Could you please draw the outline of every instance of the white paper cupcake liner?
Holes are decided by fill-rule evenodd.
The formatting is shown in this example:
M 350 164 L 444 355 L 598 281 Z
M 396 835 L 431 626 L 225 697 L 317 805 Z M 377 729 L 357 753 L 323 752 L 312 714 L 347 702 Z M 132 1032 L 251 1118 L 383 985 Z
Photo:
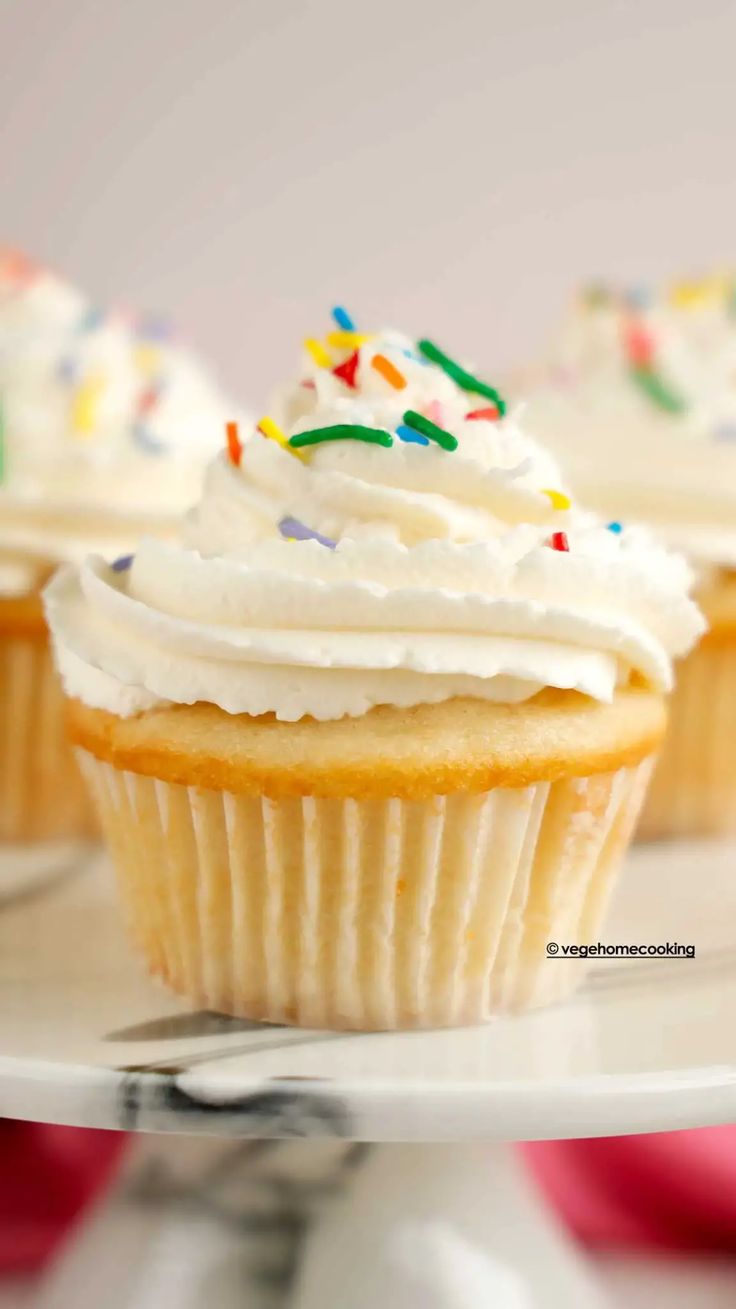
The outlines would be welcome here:
M 597 940 L 615 873 L 641 804 L 650 762 L 608 774 L 417 802 L 306 798 L 274 800 L 186 787 L 119 770 L 80 751 L 112 851 L 129 923 L 151 970 L 197 1005 L 259 1020 L 313 1027 L 385 1029 L 459 1025 L 484 1021 L 497 1013 L 544 1004 L 568 993 L 584 973 L 583 962 L 547 957 L 547 942 L 584 943 Z
M 719 635 L 717 640 L 706 639 L 677 667 L 677 685 L 671 701 L 669 726 L 647 796 L 637 834 L 641 838 L 736 835 L 736 637 L 730 642 Z

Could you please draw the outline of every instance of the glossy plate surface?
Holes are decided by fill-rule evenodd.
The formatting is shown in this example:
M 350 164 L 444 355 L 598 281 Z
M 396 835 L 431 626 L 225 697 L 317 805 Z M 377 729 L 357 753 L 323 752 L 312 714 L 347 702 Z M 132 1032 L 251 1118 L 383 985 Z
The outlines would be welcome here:
M 614 942 L 694 944 L 697 957 L 600 961 L 579 996 L 562 1006 L 472 1029 L 431 1033 L 350 1035 L 261 1026 L 195 1012 L 147 978 L 123 939 L 106 862 L 98 856 L 66 880 L 7 897 L 0 903 L 0 1115 L 89 1126 L 241 1136 L 297 1135 L 376 1140 L 530 1139 L 634 1132 L 736 1121 L 736 846 L 711 844 L 640 846 L 631 856 L 604 940 Z

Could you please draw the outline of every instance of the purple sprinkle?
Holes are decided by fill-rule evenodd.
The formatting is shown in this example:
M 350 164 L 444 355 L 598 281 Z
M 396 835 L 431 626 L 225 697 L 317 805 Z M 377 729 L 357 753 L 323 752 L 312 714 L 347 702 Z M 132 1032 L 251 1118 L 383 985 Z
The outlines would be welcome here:
M 143 338 L 149 340 L 160 341 L 169 339 L 172 334 L 172 328 L 170 323 L 162 317 L 156 316 L 148 316 L 138 321 L 138 334 Z
M 279 523 L 279 530 L 284 537 L 299 540 L 315 540 L 327 548 L 332 549 L 336 548 L 336 542 L 318 533 L 291 516 L 286 516 Z
M 736 440 L 736 424 L 732 423 L 723 423 L 716 427 L 713 434 L 716 440 L 722 440 L 729 441 Z
M 70 384 L 76 382 L 78 374 L 78 361 L 74 358 L 70 356 L 65 356 L 59 361 L 58 372 L 61 379 Z
M 396 432 L 400 439 L 407 443 L 414 443 L 425 446 L 429 445 L 429 441 L 427 437 L 407 425 L 402 424 L 396 428 Z
M 131 567 L 135 555 L 129 554 L 118 558 L 111 564 L 112 570 L 119 573 L 125 571 Z

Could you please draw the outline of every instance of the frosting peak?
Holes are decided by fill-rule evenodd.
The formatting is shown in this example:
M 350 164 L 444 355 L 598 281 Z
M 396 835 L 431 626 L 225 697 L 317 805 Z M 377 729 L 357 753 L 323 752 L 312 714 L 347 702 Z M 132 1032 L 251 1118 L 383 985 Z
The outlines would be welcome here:
M 209 470 L 202 499 L 188 517 L 181 546 L 144 540 L 129 567 L 117 572 L 98 557 L 55 579 L 46 596 L 61 668 L 71 694 L 123 714 L 163 701 L 213 701 L 228 712 L 327 719 L 360 714 L 377 704 L 414 705 L 465 695 L 510 702 L 530 697 L 544 686 L 571 688 L 604 700 L 635 676 L 660 689 L 670 686 L 671 658 L 685 652 L 703 625 L 687 594 L 688 569 L 639 530 L 613 531 L 570 500 L 555 464 L 479 380 L 452 363 L 420 362 L 415 348 L 395 334 L 380 334 L 356 346 L 353 336 L 334 357 L 312 349 L 304 376 L 283 395 L 273 417 L 235 439 Z M 377 354 L 400 372 L 404 386 L 374 366 Z

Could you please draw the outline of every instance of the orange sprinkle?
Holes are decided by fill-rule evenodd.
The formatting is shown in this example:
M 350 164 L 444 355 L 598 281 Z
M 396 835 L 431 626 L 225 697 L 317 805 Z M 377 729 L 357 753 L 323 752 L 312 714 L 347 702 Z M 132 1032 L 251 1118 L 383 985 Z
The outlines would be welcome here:
M 241 462 L 243 447 L 239 437 L 239 424 L 235 421 L 226 422 L 227 445 L 230 461 L 234 466 L 239 467 Z
M 406 889 L 406 884 L 405 879 L 401 878 L 397 880 L 396 887 L 396 896 L 399 897 L 403 894 Z
M 402 390 L 407 386 L 406 378 L 384 355 L 378 354 L 372 358 L 372 367 L 392 386 L 398 390 Z

